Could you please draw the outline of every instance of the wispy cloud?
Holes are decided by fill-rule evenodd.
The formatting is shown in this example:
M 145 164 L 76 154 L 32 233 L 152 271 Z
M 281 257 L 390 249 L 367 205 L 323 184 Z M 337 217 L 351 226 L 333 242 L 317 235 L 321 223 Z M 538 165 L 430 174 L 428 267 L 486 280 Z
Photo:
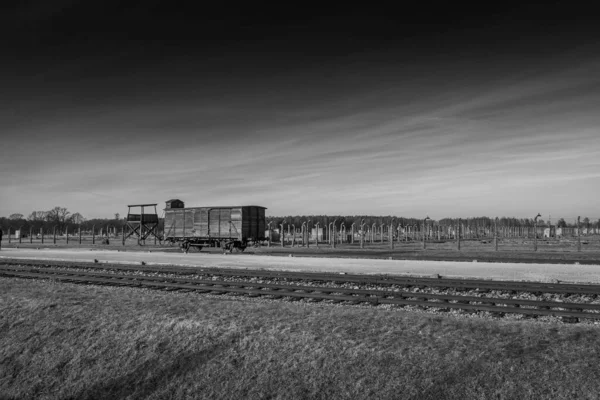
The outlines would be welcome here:
M 480 75 L 472 82 L 452 81 L 452 73 L 418 81 L 420 86 L 399 76 L 389 77 L 396 85 L 354 90 L 345 86 L 331 93 L 298 77 L 297 83 L 281 90 L 267 79 L 257 83 L 243 82 L 240 90 L 216 98 L 192 90 L 149 99 L 150 90 L 141 91 L 139 101 L 132 101 L 130 92 L 125 100 L 61 109 L 60 104 L 73 104 L 74 98 L 61 103 L 61 96 L 49 98 L 56 102 L 52 116 L 46 112 L 6 129 L 9 135 L 0 164 L 2 175 L 1 213 L 22 212 L 62 204 L 94 217 L 119 212 L 127 203 L 158 202 L 178 196 L 191 205 L 214 204 L 262 204 L 273 214 L 321 213 L 430 215 L 434 217 L 483 214 L 526 215 L 540 207 L 571 215 L 575 206 L 594 210 L 593 202 L 583 204 L 553 194 L 560 192 L 600 195 L 600 132 L 600 77 L 597 59 L 570 68 L 528 71 L 487 81 Z M 32 100 L 26 108 L 50 106 L 45 99 Z M 282 75 L 274 81 L 283 82 L 290 77 Z M 207 91 L 219 93 L 212 85 Z M 297 93 L 295 101 L 285 100 Z

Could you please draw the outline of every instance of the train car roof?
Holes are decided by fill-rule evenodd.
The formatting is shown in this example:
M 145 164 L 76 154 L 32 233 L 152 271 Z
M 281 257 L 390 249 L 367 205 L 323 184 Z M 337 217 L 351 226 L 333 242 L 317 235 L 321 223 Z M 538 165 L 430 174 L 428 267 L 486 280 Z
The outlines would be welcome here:
M 267 209 L 267 207 L 260 206 L 254 205 L 238 205 L 236 206 L 196 206 L 192 207 L 174 208 L 165 208 L 165 210 L 174 210 L 183 209 L 200 208 L 221 209 L 241 208 L 246 207 L 253 207 Z

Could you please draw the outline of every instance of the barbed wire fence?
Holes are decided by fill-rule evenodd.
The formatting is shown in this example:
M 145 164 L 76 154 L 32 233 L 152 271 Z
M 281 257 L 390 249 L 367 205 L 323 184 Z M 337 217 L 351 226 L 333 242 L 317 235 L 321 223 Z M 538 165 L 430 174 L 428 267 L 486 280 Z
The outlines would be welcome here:
M 428 217 L 422 219 L 395 217 L 371 217 L 375 222 L 357 218 L 328 217 L 330 221 L 323 223 L 312 217 L 296 217 L 291 223 L 291 217 L 267 217 L 267 245 L 272 246 L 276 244 L 282 247 L 327 247 L 345 249 L 380 249 L 482 251 L 540 251 L 567 251 L 600 250 L 600 217 L 549 215 L 545 218 L 539 214 L 529 219 L 476 217 L 434 220 Z M 77 227 L 29 228 L 26 232 L 22 228 L 2 227 L 4 233 L 2 242 L 12 244 L 75 244 L 84 245 L 109 244 L 110 239 L 115 244 L 138 243 L 135 239 L 125 241 L 126 227 L 108 223 L 95 225 L 88 229 Z M 154 245 L 159 244 L 154 238 Z
M 600 250 L 600 217 L 560 216 L 550 217 L 546 220 L 539 214 L 531 220 L 508 218 L 489 218 L 482 222 L 482 218 L 458 218 L 448 222 L 448 219 L 436 221 L 426 217 L 420 222 L 401 223 L 405 218 L 391 217 L 386 221 L 370 224 L 352 222 L 349 228 L 347 222 L 331 223 L 325 228 L 319 228 L 315 225 L 312 229 L 294 230 L 291 224 L 287 224 L 287 231 L 283 228 L 283 236 L 278 228 L 268 233 L 270 239 L 280 243 L 282 248 L 322 243 L 332 247 L 336 245 L 346 248 L 358 247 L 365 248 L 409 248 L 436 249 L 464 251 L 469 250 L 484 250 L 501 251 L 507 249 L 519 251 L 537 251 L 541 249 L 551 251 L 581 251 L 587 247 L 591 250 Z

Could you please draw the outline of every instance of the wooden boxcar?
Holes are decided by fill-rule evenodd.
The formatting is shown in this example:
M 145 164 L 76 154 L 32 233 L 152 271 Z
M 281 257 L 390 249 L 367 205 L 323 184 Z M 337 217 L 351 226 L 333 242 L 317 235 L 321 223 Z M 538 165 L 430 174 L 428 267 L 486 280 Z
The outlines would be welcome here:
M 186 208 L 181 200 L 169 200 L 165 209 L 164 234 L 164 240 L 174 243 L 178 243 L 186 251 L 192 246 L 199 247 L 221 247 L 225 250 L 244 250 L 248 244 L 255 244 L 265 239 L 265 207 L 257 206 L 226 206 L 204 207 L 190 207 Z

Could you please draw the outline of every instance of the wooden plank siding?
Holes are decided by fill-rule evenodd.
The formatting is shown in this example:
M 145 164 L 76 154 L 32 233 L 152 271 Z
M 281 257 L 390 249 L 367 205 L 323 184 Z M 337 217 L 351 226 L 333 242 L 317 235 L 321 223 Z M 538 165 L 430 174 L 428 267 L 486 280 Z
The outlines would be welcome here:
M 165 209 L 165 237 L 178 238 L 189 238 L 193 237 L 223 239 L 234 239 L 243 240 L 263 238 L 265 230 L 265 208 L 258 206 L 240 206 L 238 207 L 198 207 L 175 209 Z

